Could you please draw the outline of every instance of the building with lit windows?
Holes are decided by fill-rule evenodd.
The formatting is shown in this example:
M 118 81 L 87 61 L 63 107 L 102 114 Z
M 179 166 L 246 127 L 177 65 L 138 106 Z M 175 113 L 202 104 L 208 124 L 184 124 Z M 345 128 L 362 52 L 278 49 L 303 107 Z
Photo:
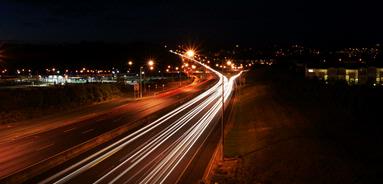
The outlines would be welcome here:
M 344 67 L 346 66 L 340 67 L 307 67 L 306 65 L 305 72 L 305 77 L 308 79 L 314 79 L 326 81 L 346 81 L 349 85 L 362 84 L 383 85 L 383 67 L 376 67 L 372 66 L 368 67 Z

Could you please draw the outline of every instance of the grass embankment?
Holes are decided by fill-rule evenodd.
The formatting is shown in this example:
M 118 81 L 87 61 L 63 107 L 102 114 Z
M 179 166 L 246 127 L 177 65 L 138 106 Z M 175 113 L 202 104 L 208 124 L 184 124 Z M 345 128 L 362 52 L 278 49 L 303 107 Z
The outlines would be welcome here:
M 261 69 L 250 73 L 247 77 L 247 85 L 240 89 L 239 100 L 235 106 L 233 114 L 229 121 L 234 123 L 225 140 L 225 156 L 236 160 L 235 164 L 229 159 L 218 168 L 212 180 L 221 183 L 376 183 L 382 173 L 379 164 L 382 159 L 382 151 L 381 147 L 382 139 L 382 126 L 378 118 L 378 111 L 374 105 L 382 104 L 382 96 L 381 89 L 374 89 L 363 87 L 351 87 L 340 85 L 327 85 L 304 80 L 278 70 Z
M 55 113 L 83 105 L 104 101 L 116 97 L 131 97 L 133 90 L 131 86 L 112 84 L 85 84 L 83 85 L 67 85 L 63 86 L 39 87 L 28 88 L 10 89 L 4 89 L 0 90 L 0 97 L 1 101 L 0 106 L 0 124 L 8 123 L 41 116 L 41 115 Z

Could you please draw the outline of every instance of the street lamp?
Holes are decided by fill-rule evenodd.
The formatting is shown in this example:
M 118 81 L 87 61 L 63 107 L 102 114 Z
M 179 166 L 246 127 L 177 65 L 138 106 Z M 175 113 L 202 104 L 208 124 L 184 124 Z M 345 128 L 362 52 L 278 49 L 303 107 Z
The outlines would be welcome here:
M 221 150 L 222 152 L 221 156 L 222 158 L 222 162 L 224 159 L 224 109 L 225 111 L 224 104 L 224 69 L 222 66 L 222 109 L 221 126 L 221 142 L 222 146 Z M 222 64 L 223 66 L 223 62 L 222 60 Z
M 222 109 L 221 126 L 221 135 L 222 133 L 221 139 L 222 149 L 221 147 L 222 155 L 222 161 L 224 158 L 224 111 L 225 109 L 224 104 L 225 106 L 224 101 L 224 68 L 226 68 L 226 65 L 225 67 L 222 59 Z M 232 63 L 229 59 L 226 63 L 228 66 L 232 65 Z
M 148 63 L 148 64 L 150 67 L 154 65 L 154 61 L 153 60 L 149 60 Z
M 233 63 L 229 60 L 227 62 L 228 67 L 229 66 Z
M 190 49 L 190 51 L 189 49 L 186 53 L 187 56 L 191 58 L 195 56 L 195 51 Z
M 128 65 L 131 66 L 132 66 L 133 62 L 132 61 L 128 61 Z
M 140 98 L 142 98 L 143 94 L 143 86 L 144 88 L 143 84 L 142 75 L 144 75 L 144 68 L 142 65 L 140 68 L 140 76 L 139 74 L 140 78 L 140 89 L 139 87 L 140 93 Z M 153 70 L 154 68 L 154 62 L 153 60 L 149 60 L 147 64 L 148 64 L 150 70 Z
M 143 88 L 142 81 L 142 76 L 144 73 L 142 65 L 140 68 L 140 72 L 139 75 L 140 79 L 139 88 L 140 98 L 142 98 L 142 86 Z

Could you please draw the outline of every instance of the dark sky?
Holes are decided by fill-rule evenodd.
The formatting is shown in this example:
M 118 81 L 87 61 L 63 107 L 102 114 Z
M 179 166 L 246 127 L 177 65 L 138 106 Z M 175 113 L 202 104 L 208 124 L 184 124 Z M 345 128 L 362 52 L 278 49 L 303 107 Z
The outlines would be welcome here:
M 170 42 L 193 40 L 205 42 L 228 43 L 255 43 L 294 42 L 330 43 L 341 42 L 357 43 L 362 42 L 376 43 L 383 41 L 382 8 L 378 3 L 371 1 L 361 1 L 354 2 L 340 0 L 304 1 L 288 0 L 278 1 L 264 0 L 242 1 L 238 0 L 230 1 L 202 1 L 198 0 L 184 1 L 150 1 L 140 0 L 136 1 L 98 0 L 91 1 L 69 0 L 62 1 L 44 0 L 2 0 L 0 4 L 0 40 L 41 41 L 67 42 L 90 41 L 125 42 L 137 41 Z

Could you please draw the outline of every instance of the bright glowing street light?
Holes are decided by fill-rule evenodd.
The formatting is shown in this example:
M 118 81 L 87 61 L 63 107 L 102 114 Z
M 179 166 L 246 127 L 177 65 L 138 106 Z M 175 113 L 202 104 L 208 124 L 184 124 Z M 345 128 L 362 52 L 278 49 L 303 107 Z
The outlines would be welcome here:
M 148 63 L 148 64 L 151 68 L 154 64 L 154 61 L 153 60 L 149 60 Z
M 195 56 L 195 51 L 193 50 L 188 50 L 186 53 L 187 56 L 191 58 Z
M 150 66 L 150 70 L 153 70 L 155 68 L 152 66 Z
M 128 61 L 128 65 L 132 66 L 133 62 L 132 61 Z
M 233 63 L 229 60 L 227 62 L 228 67 L 229 66 Z

